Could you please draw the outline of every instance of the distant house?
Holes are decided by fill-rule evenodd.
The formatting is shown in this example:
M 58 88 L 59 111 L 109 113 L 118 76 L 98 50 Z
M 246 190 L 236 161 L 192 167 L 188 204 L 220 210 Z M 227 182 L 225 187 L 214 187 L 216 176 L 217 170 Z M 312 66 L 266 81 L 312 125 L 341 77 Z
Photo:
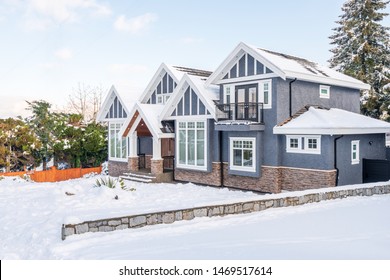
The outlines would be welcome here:
M 162 64 L 158 69 L 137 103 L 127 108 L 114 88 L 111 89 L 99 113 L 98 120 L 109 123 L 109 173 L 114 176 L 124 175 L 137 181 L 161 181 L 174 180 L 276 193 L 285 190 L 296 190 L 359 183 L 363 180 L 363 158 L 386 159 L 385 135 L 390 132 L 390 124 L 360 115 L 360 91 L 369 89 L 369 85 L 333 70 L 301 58 L 266 50 L 240 43 L 228 56 L 214 72 Z

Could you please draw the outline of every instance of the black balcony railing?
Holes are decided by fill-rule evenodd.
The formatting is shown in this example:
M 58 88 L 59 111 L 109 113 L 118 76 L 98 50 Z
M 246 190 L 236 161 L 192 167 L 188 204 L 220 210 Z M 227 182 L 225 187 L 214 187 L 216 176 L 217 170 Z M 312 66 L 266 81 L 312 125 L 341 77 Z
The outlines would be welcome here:
M 231 103 L 227 104 L 220 104 L 216 105 L 216 113 L 217 121 L 223 121 L 227 120 L 236 121 L 250 121 L 259 123 L 263 123 L 263 103 Z

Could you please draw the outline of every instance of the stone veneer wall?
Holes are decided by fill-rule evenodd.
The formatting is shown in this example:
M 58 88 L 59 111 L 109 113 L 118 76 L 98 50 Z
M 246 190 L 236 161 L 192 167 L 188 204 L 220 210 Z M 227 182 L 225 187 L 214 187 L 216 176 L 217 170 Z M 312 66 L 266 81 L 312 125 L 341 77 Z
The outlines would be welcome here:
M 280 169 L 276 168 L 269 168 L 262 165 L 261 174 L 261 178 L 255 177 L 241 176 L 228 174 L 228 163 L 224 163 L 224 186 L 229 187 L 243 189 L 263 192 L 278 193 L 281 191 L 280 187 L 282 178 Z
M 150 169 L 151 167 L 151 163 L 152 155 L 145 155 L 145 167 L 146 169 Z
M 306 169 L 283 167 L 261 166 L 261 177 L 254 177 L 234 175 L 228 174 L 228 163 L 224 162 L 223 185 L 227 187 L 256 191 L 274 193 L 279 193 L 283 190 L 293 191 L 324 187 L 334 187 L 336 178 L 336 170 L 322 170 Z M 175 180 L 197 183 L 214 186 L 221 186 L 220 171 L 220 162 L 212 162 L 212 171 L 210 173 L 199 171 L 180 169 L 175 169 Z
M 121 175 L 126 172 L 128 172 L 128 163 L 126 162 L 108 161 L 108 171 L 110 176 L 116 177 Z
M 220 163 L 218 162 L 213 162 L 212 165 L 212 172 L 199 171 L 182 169 L 176 168 L 175 170 L 175 174 L 174 179 L 178 181 L 183 181 L 214 186 L 220 186 L 221 184 L 220 173 Z
M 390 194 L 390 185 L 376 186 L 370 185 L 366 187 L 355 187 L 327 190 L 314 190 L 298 193 L 295 195 L 292 193 L 273 195 L 273 198 L 264 198 L 258 200 L 200 207 L 178 210 L 174 210 L 112 218 L 91 221 L 87 221 L 77 224 L 66 224 L 62 226 L 62 240 L 71 235 L 89 232 L 105 232 L 130 228 L 136 228 L 158 224 L 169 224 L 176 221 L 189 220 L 199 217 L 205 217 L 222 216 L 232 214 L 240 214 L 260 211 L 272 208 L 294 206 L 327 200 L 337 199 L 355 196 L 371 196 L 375 194 Z
M 314 189 L 322 187 L 334 187 L 336 183 L 336 170 L 315 170 L 307 169 L 291 168 L 281 167 L 281 184 L 282 190 L 295 191 L 299 190 Z

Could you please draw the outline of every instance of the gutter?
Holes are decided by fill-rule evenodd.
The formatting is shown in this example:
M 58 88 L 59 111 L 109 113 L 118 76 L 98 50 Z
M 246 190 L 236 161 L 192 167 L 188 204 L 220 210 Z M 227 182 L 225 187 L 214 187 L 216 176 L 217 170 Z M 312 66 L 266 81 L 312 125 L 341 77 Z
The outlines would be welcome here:
M 296 77 L 295 79 L 289 82 L 289 117 L 292 117 L 292 83 L 294 83 L 297 79 Z
M 340 136 L 335 138 L 334 141 L 334 167 L 336 170 L 336 179 L 335 186 L 338 186 L 339 178 L 339 168 L 337 166 L 337 140 L 338 140 L 345 136 L 343 135 Z

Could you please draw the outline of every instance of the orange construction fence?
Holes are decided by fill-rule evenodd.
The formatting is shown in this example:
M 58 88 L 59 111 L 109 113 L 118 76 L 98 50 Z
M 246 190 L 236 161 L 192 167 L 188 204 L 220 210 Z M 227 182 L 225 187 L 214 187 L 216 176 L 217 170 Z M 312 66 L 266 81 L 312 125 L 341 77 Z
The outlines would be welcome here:
M 84 177 L 85 174 L 94 173 L 101 173 L 103 167 L 83 168 L 73 168 L 69 169 L 59 170 L 55 167 L 53 167 L 49 170 L 43 171 L 28 171 L 14 172 L 0 173 L 0 176 L 22 176 L 28 174 L 33 181 L 38 182 L 55 182 Z

